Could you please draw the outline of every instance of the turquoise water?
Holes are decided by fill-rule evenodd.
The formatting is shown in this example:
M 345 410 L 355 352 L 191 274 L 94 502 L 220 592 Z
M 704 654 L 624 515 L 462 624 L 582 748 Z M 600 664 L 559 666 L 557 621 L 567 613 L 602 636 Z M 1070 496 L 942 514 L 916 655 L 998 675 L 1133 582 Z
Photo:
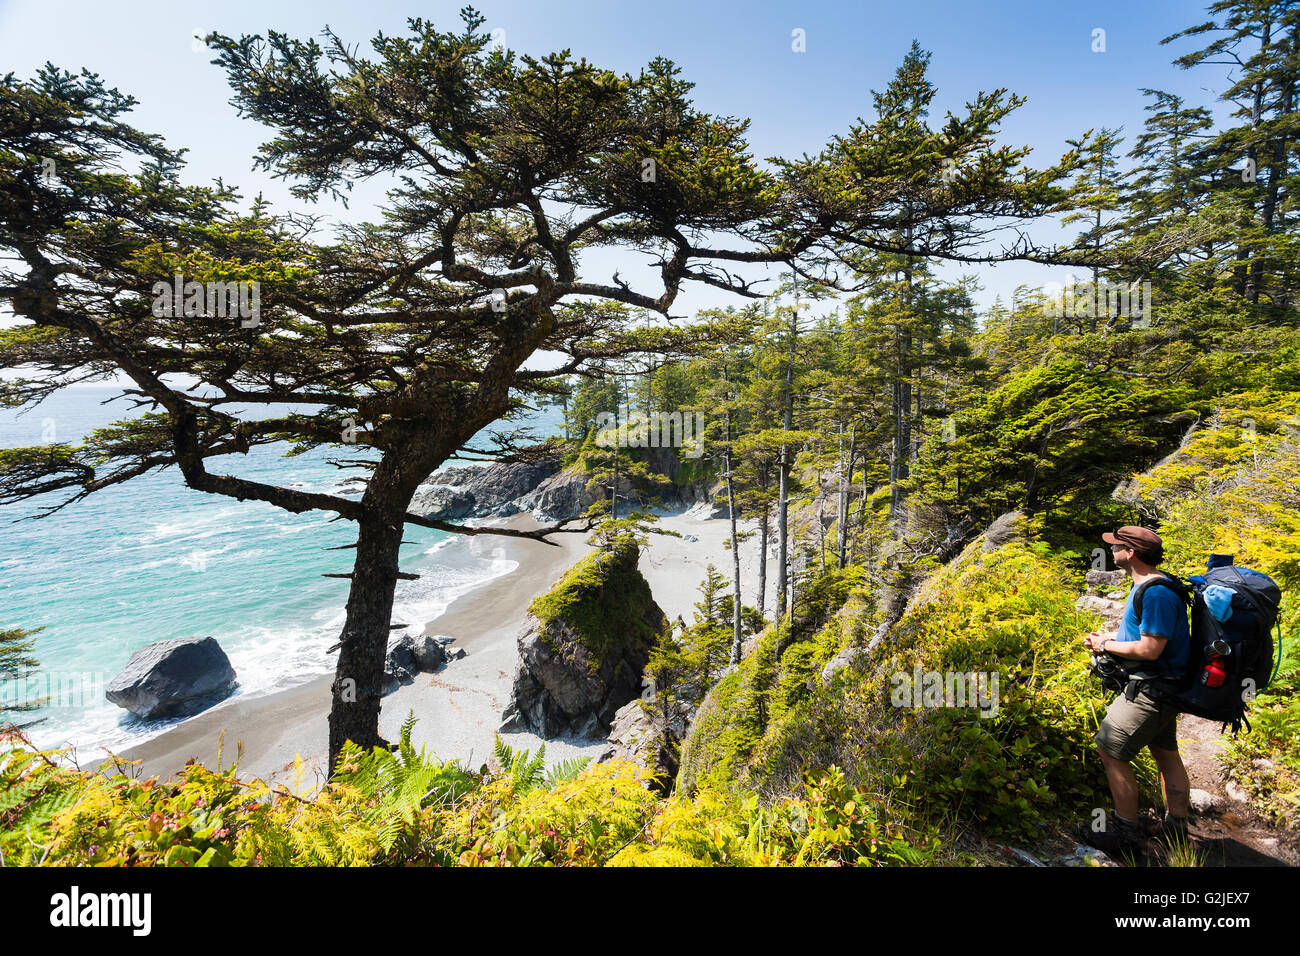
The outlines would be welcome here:
M 45 718 L 28 732 L 39 746 L 75 746 L 89 756 L 126 746 L 164 729 L 167 723 L 140 721 L 103 699 L 103 687 L 142 645 L 168 638 L 209 635 L 218 639 L 236 669 L 240 695 L 280 690 L 333 671 L 335 656 L 326 653 L 341 631 L 348 581 L 320 575 L 351 570 L 352 552 L 324 550 L 354 541 L 354 526 L 320 513 L 293 515 L 268 504 L 210 495 L 185 487 L 177 469 L 169 468 L 96 493 L 45 519 L 13 521 L 38 510 L 31 503 L 0 508 L 0 629 L 46 627 L 35 639 L 42 672 L 35 682 L 5 684 L 0 701 L 51 695 L 50 705 L 22 719 Z M 487 557 L 469 555 L 463 538 L 408 526 L 402 567 L 421 574 L 420 580 L 399 582 L 393 620 L 419 631 L 460 594 L 515 567 L 492 549 Z M 77 441 L 92 429 L 132 415 L 131 406 L 112 388 L 70 388 L 24 414 L 0 409 L 0 448 Z M 348 475 L 326 462 L 340 451 L 322 449 L 287 459 L 274 446 L 209 461 L 210 470 L 316 491 L 341 493 L 340 484 Z M 548 411 L 528 421 L 543 435 L 554 426 L 557 414 Z

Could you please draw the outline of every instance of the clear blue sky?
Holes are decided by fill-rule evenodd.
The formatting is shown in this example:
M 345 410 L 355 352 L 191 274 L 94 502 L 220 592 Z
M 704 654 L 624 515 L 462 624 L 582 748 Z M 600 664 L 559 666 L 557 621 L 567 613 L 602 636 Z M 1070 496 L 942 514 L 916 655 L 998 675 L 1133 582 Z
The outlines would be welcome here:
M 636 70 L 655 55 L 669 56 L 696 85 L 695 100 L 703 110 L 751 118 L 751 142 L 758 157 L 814 152 L 870 108 L 869 90 L 885 86 L 914 37 L 932 54 L 931 77 L 939 91 L 936 113 L 958 109 L 980 91 L 1006 87 L 1029 100 L 1005 125 L 1003 141 L 1035 147 L 1034 161 L 1045 165 L 1065 150 L 1065 140 L 1095 126 L 1123 126 L 1130 141 L 1142 124 L 1142 87 L 1169 89 L 1209 106 L 1225 83 L 1221 68 L 1182 72 L 1169 61 L 1193 46 L 1186 40 L 1161 48 L 1160 38 L 1208 18 L 1203 3 L 1192 0 L 934 2 L 678 2 L 502 2 L 483 0 L 477 6 L 513 49 L 537 55 L 562 47 L 619 72 Z M 220 176 L 251 194 L 262 191 L 279 206 L 294 208 L 283 183 L 251 171 L 251 157 L 267 131 L 235 116 L 224 75 L 192 40 L 194 32 L 259 33 L 274 29 L 302 37 L 317 35 L 325 23 L 364 49 L 375 32 L 401 33 L 407 16 L 422 15 L 444 28 L 457 26 L 460 2 L 246 2 L 74 2 L 70 0 L 0 0 L 0 69 L 28 76 L 46 60 L 69 69 L 88 68 L 140 101 L 132 122 L 189 151 L 189 179 L 199 183 Z M 1062 274 L 1022 263 L 992 268 L 969 268 L 983 283 L 982 305 L 999 292 L 1006 300 L 1017 283 L 1062 279 Z M 354 201 L 352 215 L 326 202 L 315 209 L 355 218 L 378 193 L 374 188 Z M 702 290 L 682 305 L 719 304 L 717 290 Z M 806 31 L 806 53 L 791 51 L 794 29 Z M 1104 29 L 1106 52 L 1093 52 L 1093 30 Z M 1039 238 L 1066 237 L 1053 226 Z

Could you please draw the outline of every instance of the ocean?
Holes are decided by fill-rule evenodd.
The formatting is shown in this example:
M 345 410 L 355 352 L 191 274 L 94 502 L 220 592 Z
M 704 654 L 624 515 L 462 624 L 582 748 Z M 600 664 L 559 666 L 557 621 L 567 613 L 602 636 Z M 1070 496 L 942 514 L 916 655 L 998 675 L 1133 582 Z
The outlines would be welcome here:
M 91 762 L 145 739 L 178 721 L 142 721 L 103 698 L 103 689 L 141 646 L 161 639 L 210 635 L 218 640 L 237 672 L 238 695 L 266 694 L 333 672 L 335 656 L 325 652 L 339 638 L 349 582 L 321 576 L 351 570 L 352 552 L 326 549 L 354 541 L 354 526 L 318 511 L 297 516 L 263 502 L 243 502 L 186 488 L 177 468 L 168 468 L 96 493 L 45 518 L 22 521 L 63 496 L 0 507 L 0 630 L 44 627 L 34 640 L 41 667 L 35 678 L 0 683 L 0 704 L 47 695 L 51 701 L 38 711 L 17 715 L 18 721 L 41 720 L 26 731 L 38 747 L 75 747 L 79 758 Z M 465 538 L 408 525 L 402 565 L 422 577 L 398 583 L 393 620 L 418 633 L 459 595 L 516 567 L 497 550 L 485 557 L 468 554 Z M 58 442 L 76 443 L 95 429 L 136 414 L 112 387 L 81 387 L 65 389 L 32 410 L 0 410 L 0 448 Z M 320 449 L 287 459 L 282 445 L 209 460 L 209 469 L 312 491 L 341 494 L 344 479 L 358 472 L 342 472 L 326 459 L 359 456 L 352 449 Z M 559 410 L 548 409 L 511 424 L 532 426 L 539 438 L 559 428 Z

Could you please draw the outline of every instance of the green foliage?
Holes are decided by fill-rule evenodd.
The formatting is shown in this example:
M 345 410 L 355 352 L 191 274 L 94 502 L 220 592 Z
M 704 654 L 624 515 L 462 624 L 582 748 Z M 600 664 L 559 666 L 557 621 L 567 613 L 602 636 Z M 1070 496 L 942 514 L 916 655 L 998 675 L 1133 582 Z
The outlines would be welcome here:
M 26 740 L 19 732 L 0 733 L 0 852 L 7 865 L 30 865 L 45 862 L 49 857 L 49 831 L 54 818 L 76 804 L 86 789 L 86 780 L 80 775 L 60 768 L 49 755 L 42 755 L 29 748 Z
M 737 777 L 745 772 L 749 758 L 766 729 L 770 694 L 776 675 L 776 648 L 778 632 L 773 628 L 762 633 L 755 648 L 743 658 L 737 668 L 715 684 L 701 703 L 688 736 L 681 747 L 680 764 L 676 787 L 679 792 L 689 794 L 700 788 L 710 787 L 729 792 Z
M 721 593 L 727 582 L 710 564 L 699 588 L 703 599 L 695 605 L 696 610 L 694 622 L 679 633 L 670 629 L 651 650 L 644 675 L 653 681 L 656 691 L 656 706 L 667 712 L 674 701 L 683 700 L 697 706 L 727 661 L 732 637 L 731 596 Z
M 540 746 L 535 757 L 527 750 L 516 751 L 496 736 L 494 743 L 494 758 L 502 773 L 513 778 L 515 794 L 520 794 L 542 787 L 552 790 L 558 783 L 575 780 L 590 762 L 590 758 L 571 758 L 547 769 L 545 761 L 545 743 Z
M 711 790 L 700 791 L 691 801 L 679 798 L 666 801 L 645 832 L 644 840 L 628 846 L 609 862 L 616 866 L 803 865 L 922 865 L 954 862 L 957 856 L 934 829 L 917 829 L 888 815 L 888 801 L 850 786 L 840 768 L 832 767 L 825 773 L 807 778 L 796 796 L 764 808 L 754 796 L 743 800 Z
M 416 720 L 412 711 L 402 725 L 397 748 L 393 750 L 377 747 L 365 752 L 350 743 L 344 748 L 333 783 L 340 788 L 351 788 L 361 794 L 374 795 L 360 815 L 366 826 L 372 828 L 377 842 L 383 853 L 393 855 L 397 839 L 416 825 L 423 810 L 431 805 L 455 803 L 457 796 L 473 789 L 478 781 L 455 764 L 440 762 L 427 755 L 423 747 L 417 752 L 410 741 Z
M 593 660 L 600 661 L 619 642 L 632 638 L 651 643 L 660 635 L 647 618 L 653 599 L 646 581 L 637 569 L 639 546 L 630 534 L 619 534 L 610 538 L 603 547 L 589 554 L 572 567 L 549 592 L 534 599 L 529 609 L 543 625 L 562 620 L 593 655 Z
M 843 669 L 827 688 L 816 687 L 763 729 L 741 697 L 754 692 L 763 659 L 757 652 L 711 694 L 683 751 L 682 788 L 701 781 L 777 799 L 794 792 L 805 774 L 838 765 L 853 785 L 895 800 L 900 817 L 939 825 L 975 826 L 984 831 L 1032 835 L 1045 819 L 1078 818 L 1080 808 L 1101 805 L 1108 799 L 1092 736 L 1109 699 L 1087 673 L 1079 636 L 1095 626 L 1095 619 L 1073 607 L 1074 582 L 1061 562 L 1039 546 L 1011 544 L 986 554 L 974 547 L 928 581 L 886 642 L 872 657 Z M 998 674 L 996 708 L 895 706 L 896 674 L 912 674 L 918 665 L 923 672 Z M 1138 765 L 1147 794 L 1154 794 L 1152 768 L 1145 763 Z M 852 625 L 838 618 L 834 626 L 841 632 Z
M 39 660 L 34 656 L 35 642 L 31 639 L 44 628 L 0 630 L 0 728 L 4 727 L 3 718 L 5 713 L 18 713 L 39 709 L 43 701 L 22 699 L 25 695 L 14 694 L 15 700 L 7 705 L 3 702 L 7 699 L 4 689 L 4 681 L 19 681 L 29 676 L 30 672 L 39 666 Z
M 703 701 L 682 751 L 677 786 L 686 793 L 708 786 L 728 790 L 747 778 L 750 761 L 774 718 L 781 716 L 807 694 L 809 682 L 816 679 L 827 660 L 862 633 L 841 621 L 827 624 L 832 615 L 853 598 L 851 607 L 861 614 L 868 601 L 859 591 L 863 569 L 852 567 L 818 576 L 797 597 L 794 615 L 760 633 L 756 646 L 733 671 L 716 684 Z
M 1005 511 L 1024 509 L 1033 512 L 1084 505 L 1104 499 L 1119 480 L 1173 448 L 1197 415 L 1189 406 L 1191 390 L 1165 382 L 1148 384 L 1060 357 L 1049 365 L 1020 373 L 978 405 L 957 414 L 951 442 L 932 436 L 914 477 L 922 502 L 943 506 L 952 513 L 970 513 L 979 527 Z

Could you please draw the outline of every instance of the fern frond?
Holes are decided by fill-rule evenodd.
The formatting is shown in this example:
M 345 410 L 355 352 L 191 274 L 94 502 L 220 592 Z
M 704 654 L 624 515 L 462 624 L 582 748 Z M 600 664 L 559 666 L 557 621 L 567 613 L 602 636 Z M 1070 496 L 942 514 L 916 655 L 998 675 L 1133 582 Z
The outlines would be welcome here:
M 548 789 L 552 788 L 561 783 L 576 779 L 591 762 L 591 758 L 587 757 L 571 758 L 561 762 L 552 767 L 547 774 L 545 784 Z

